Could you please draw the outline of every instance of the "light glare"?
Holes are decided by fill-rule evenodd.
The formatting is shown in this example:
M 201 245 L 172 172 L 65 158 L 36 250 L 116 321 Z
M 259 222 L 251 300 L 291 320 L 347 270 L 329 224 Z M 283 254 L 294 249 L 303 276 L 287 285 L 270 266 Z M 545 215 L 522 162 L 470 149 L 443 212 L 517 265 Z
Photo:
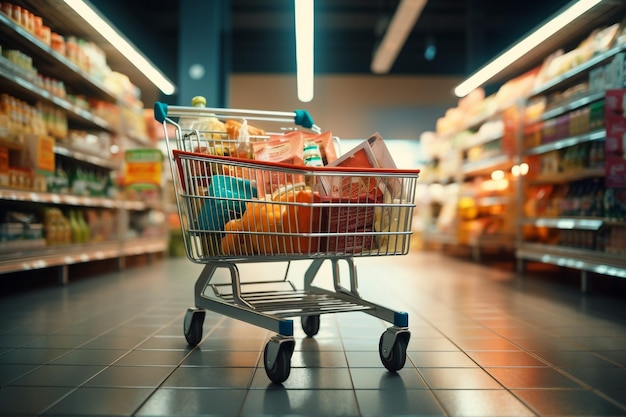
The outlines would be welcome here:
M 472 91 L 485 83 L 521 57 L 544 41 L 580 16 L 588 11 L 603 0 L 580 0 L 562 13 L 555 17 L 518 43 L 503 53 L 484 67 L 475 73 L 455 88 L 454 92 L 457 97 L 464 97 Z
M 308 102 L 312 100 L 314 95 L 314 0 L 294 0 L 295 12 L 296 42 L 297 89 L 298 99 L 303 102 Z
M 156 86 L 166 95 L 173 95 L 176 89 L 173 83 L 170 81 L 152 64 L 112 27 L 97 13 L 91 7 L 81 0 L 65 0 L 63 1 L 75 11 L 125 57 Z

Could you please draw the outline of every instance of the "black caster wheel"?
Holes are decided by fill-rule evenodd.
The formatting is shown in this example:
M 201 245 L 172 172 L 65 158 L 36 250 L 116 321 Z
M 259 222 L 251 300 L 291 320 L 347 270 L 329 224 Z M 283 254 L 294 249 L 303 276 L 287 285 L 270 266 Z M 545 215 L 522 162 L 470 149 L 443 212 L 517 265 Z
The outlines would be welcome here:
M 381 361 L 385 368 L 391 372 L 396 372 L 404 367 L 406 360 L 406 354 L 409 337 L 409 333 L 402 333 L 398 334 L 395 340 L 389 349 L 385 348 L 384 339 L 388 336 L 386 331 L 380 338 L 379 347 L 379 353 Z
M 301 320 L 302 328 L 308 337 L 312 337 L 316 335 L 319 331 L 320 325 L 320 315 L 312 315 L 308 316 L 301 316 Z
M 273 340 L 271 340 L 265 345 L 264 358 L 265 370 L 268 377 L 273 383 L 281 383 L 287 380 L 290 374 L 291 366 L 291 359 L 295 344 L 294 340 L 288 340 L 280 343 Z
M 200 309 L 189 308 L 185 314 L 184 323 L 184 332 L 185 338 L 189 346 L 193 347 L 197 346 L 200 342 L 202 338 L 203 328 L 203 323 L 205 318 L 206 312 Z

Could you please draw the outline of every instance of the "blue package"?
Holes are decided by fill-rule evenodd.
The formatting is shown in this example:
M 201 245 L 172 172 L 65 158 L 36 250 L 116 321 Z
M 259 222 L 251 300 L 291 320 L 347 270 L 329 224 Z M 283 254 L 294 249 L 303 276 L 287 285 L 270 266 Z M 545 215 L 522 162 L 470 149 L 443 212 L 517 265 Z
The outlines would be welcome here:
M 246 209 L 246 200 L 252 199 L 257 197 L 257 190 L 251 181 L 236 177 L 221 175 L 213 175 L 208 190 L 208 196 L 201 210 L 198 222 L 199 229 L 219 231 L 223 230 L 226 223 L 231 220 L 241 217 Z

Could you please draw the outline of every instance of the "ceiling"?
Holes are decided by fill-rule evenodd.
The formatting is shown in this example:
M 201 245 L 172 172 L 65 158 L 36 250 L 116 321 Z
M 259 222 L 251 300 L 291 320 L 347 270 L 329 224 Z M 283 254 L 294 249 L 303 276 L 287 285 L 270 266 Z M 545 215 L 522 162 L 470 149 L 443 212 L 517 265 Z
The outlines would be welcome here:
M 472 72 L 569 3 L 569 0 L 429 0 L 389 75 L 446 75 L 462 77 Z M 315 74 L 371 74 L 370 65 L 374 50 L 382 35 L 386 22 L 397 7 L 399 0 L 315 0 Z M 228 66 L 233 73 L 295 73 L 295 54 L 293 0 L 210 0 L 223 2 L 231 7 L 223 20 L 226 35 L 232 47 Z M 89 0 L 104 14 L 176 84 L 178 77 L 179 28 L 181 3 L 190 8 L 207 0 Z M 143 77 L 133 77 L 135 71 L 106 48 L 112 68 L 130 74 L 134 82 L 141 88 L 146 102 L 159 99 L 157 91 Z M 39 6 L 44 2 L 60 14 L 68 11 L 60 0 L 40 2 L 17 0 Z M 428 40 L 438 47 L 434 60 L 425 60 L 424 53 Z M 72 30 L 77 35 L 87 27 L 76 18 Z M 204 28 L 199 27 L 197 41 L 202 42 Z M 48 13 L 50 20 L 55 20 L 54 13 Z

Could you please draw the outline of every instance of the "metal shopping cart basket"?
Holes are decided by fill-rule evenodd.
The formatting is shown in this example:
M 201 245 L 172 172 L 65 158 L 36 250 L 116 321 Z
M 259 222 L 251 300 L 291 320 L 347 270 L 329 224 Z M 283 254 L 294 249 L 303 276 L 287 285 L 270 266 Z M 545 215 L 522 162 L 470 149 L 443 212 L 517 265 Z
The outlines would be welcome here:
M 239 142 L 222 129 L 204 131 L 185 124 L 188 119 L 207 117 L 218 121 L 233 120 L 252 124 L 277 126 L 273 134 L 265 132 L 249 139 L 257 146 L 262 146 L 295 129 L 310 137 L 320 131 L 306 111 L 282 112 L 169 106 L 163 103 L 155 103 L 155 118 L 163 125 L 187 257 L 192 261 L 205 265 L 195 284 L 195 307 L 188 309 L 184 321 L 184 336 L 191 347 L 201 343 L 205 311 L 210 310 L 276 332 L 264 348 L 264 366 L 270 381 L 281 383 L 289 377 L 295 343 L 292 317 L 300 317 L 303 330 L 309 338 L 318 333 L 321 314 L 360 311 L 394 324 L 380 336 L 379 351 L 382 364 L 392 373 L 403 368 L 410 336 L 407 313 L 389 309 L 363 299 L 358 292 L 357 271 L 353 258 L 376 256 L 406 255 L 409 251 L 413 211 L 418 170 L 312 167 L 233 157 Z M 264 281 L 241 279 L 237 263 L 286 262 L 288 271 L 278 279 Z M 290 261 L 311 260 L 299 289 L 288 277 Z M 313 284 L 325 261 L 331 262 L 332 290 Z M 230 276 L 229 280 L 215 278 L 218 269 Z

